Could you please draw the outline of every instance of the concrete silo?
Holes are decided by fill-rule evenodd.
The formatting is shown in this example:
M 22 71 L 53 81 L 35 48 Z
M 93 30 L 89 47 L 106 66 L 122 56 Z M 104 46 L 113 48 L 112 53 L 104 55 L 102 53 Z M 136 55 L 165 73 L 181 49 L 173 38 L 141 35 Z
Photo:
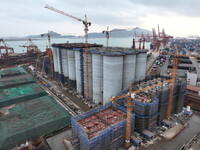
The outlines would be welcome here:
M 75 51 L 73 50 L 67 50 L 67 56 L 68 64 L 69 78 L 68 84 L 73 88 L 77 87 L 76 86 L 76 70 L 75 66 L 76 68 L 75 61 Z
M 62 68 L 64 79 L 65 84 L 69 83 L 68 82 L 69 75 L 68 68 L 67 52 L 67 50 L 63 48 L 61 50 L 62 56 L 61 54 L 62 60 Z
M 145 79 L 146 69 L 147 54 L 146 52 L 142 52 L 142 51 L 138 53 L 136 57 L 136 64 L 135 77 L 135 81 L 137 81 Z
M 135 76 L 136 60 L 136 56 L 137 54 L 133 52 L 134 53 L 127 54 L 124 56 L 123 65 L 123 89 L 128 88 L 126 87 L 130 85 L 130 82 L 134 82 L 135 80 Z
M 58 60 L 57 56 L 58 58 L 57 51 L 58 48 L 57 47 L 53 47 L 53 56 L 54 70 L 54 74 L 55 78 L 58 78 L 58 61 L 57 58 Z
M 93 90 L 93 101 L 97 104 L 101 103 L 102 105 L 103 101 L 103 56 L 99 53 L 92 53 L 92 72 L 93 78 L 92 76 Z
M 104 55 L 103 58 L 103 104 L 105 104 L 109 102 L 111 97 L 116 95 L 116 94 L 122 90 L 122 86 L 123 70 L 123 56 L 121 56 L 115 55 L 117 56 L 111 55 L 113 56 Z

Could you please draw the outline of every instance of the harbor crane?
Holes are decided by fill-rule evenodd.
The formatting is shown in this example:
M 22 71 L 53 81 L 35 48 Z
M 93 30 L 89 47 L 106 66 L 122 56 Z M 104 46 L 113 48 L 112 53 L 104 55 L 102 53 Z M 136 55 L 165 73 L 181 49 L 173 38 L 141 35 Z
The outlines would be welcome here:
M 18 47 L 28 48 L 27 49 L 27 53 L 30 54 L 37 53 L 41 51 L 39 50 L 37 45 L 34 44 L 30 38 L 29 37 L 28 42 L 27 42 L 23 45 Z M 28 45 L 25 44 L 29 43 L 28 44 Z
M 133 103 L 132 99 L 134 99 L 136 94 L 137 94 L 144 91 L 148 90 L 152 88 L 156 88 L 155 87 L 163 85 L 165 83 L 171 82 L 171 80 L 167 80 L 162 82 L 161 82 L 157 84 L 154 84 L 150 86 L 145 87 L 145 88 L 134 91 L 133 90 L 133 82 L 131 82 L 129 92 L 127 94 L 119 96 L 114 96 L 111 98 L 111 102 L 112 100 L 114 104 L 115 104 L 117 100 L 124 98 L 127 98 L 127 115 L 126 132 L 126 137 L 125 144 L 126 148 L 129 148 L 130 146 L 131 129 L 131 123 L 132 109 Z
M 3 39 L 0 39 L 0 60 L 2 60 L 8 58 L 10 54 L 14 53 L 14 49 L 13 48 L 8 46 Z
M 47 5 L 44 7 L 53 11 L 61 14 L 76 20 L 82 22 L 84 26 L 85 38 L 85 46 L 86 62 L 86 87 L 87 89 L 86 98 L 89 99 L 89 87 L 90 89 L 89 84 L 89 73 L 88 58 L 88 27 L 91 26 L 91 22 L 89 22 L 87 21 L 87 17 L 85 14 L 85 18 L 84 20 L 69 14 L 65 12 L 55 8 L 48 5 Z

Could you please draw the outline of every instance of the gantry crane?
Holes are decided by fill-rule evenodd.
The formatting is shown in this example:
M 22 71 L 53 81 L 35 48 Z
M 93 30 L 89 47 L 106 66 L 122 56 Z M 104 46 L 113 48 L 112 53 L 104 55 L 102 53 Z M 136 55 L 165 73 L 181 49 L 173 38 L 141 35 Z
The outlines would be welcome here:
M 3 39 L 0 39 L 0 57 L 1 61 L 3 59 L 9 58 L 9 55 L 13 53 L 14 53 L 14 49 L 13 48 L 8 46 Z M 1 45 L 2 42 L 3 45 Z
M 86 98 L 89 99 L 89 87 L 90 89 L 89 84 L 89 74 L 88 59 L 88 26 L 91 26 L 91 22 L 89 22 L 87 21 L 87 17 L 85 14 L 85 20 L 78 18 L 63 11 L 57 9 L 48 5 L 47 5 L 44 7 L 53 11 L 61 14 L 76 20 L 82 22 L 84 26 L 85 36 L 85 46 L 86 62 L 86 87 L 87 89 Z
M 22 47 L 27 48 L 27 53 L 30 54 L 37 53 L 41 51 L 39 50 L 37 45 L 34 44 L 30 38 L 29 38 L 28 42 L 21 46 L 18 47 Z M 28 44 L 28 45 L 25 44 L 29 43 Z
M 113 100 L 113 103 L 116 103 L 116 101 L 123 98 L 127 98 L 127 116 L 126 131 L 126 137 L 125 144 L 126 148 L 129 148 L 130 147 L 130 143 L 131 129 L 131 123 L 132 109 L 133 103 L 132 99 L 134 99 L 136 94 L 156 87 L 164 84 L 165 83 L 171 82 L 171 80 L 165 80 L 167 81 L 160 82 L 160 83 L 145 87 L 145 88 L 134 91 L 133 90 L 133 82 L 131 82 L 130 87 L 129 93 L 121 96 L 113 96 L 111 99 L 112 102 Z
M 48 41 L 49 47 L 46 48 L 46 56 L 45 56 L 43 61 L 42 72 L 40 73 L 44 74 L 44 66 L 46 58 L 49 57 L 50 59 L 51 73 L 52 78 L 53 76 L 53 57 L 51 45 L 51 35 L 49 31 L 48 32 L 47 34 L 41 34 L 42 37 L 47 36 L 48 37 Z

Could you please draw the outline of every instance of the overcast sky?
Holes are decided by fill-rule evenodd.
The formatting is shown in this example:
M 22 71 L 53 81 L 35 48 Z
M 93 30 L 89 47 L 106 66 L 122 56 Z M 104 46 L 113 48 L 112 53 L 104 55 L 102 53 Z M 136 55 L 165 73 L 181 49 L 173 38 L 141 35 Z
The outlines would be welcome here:
M 0 29 L 0 36 L 19 36 L 34 35 L 46 32 L 50 30 L 63 34 L 84 35 L 82 23 L 44 8 L 45 5 L 47 4 L 81 18 L 84 18 L 84 14 L 87 14 L 88 20 L 92 22 L 92 26 L 89 28 L 89 32 L 100 32 L 106 29 L 106 25 L 110 27 L 110 29 L 117 28 L 129 28 L 138 26 L 145 29 L 152 30 L 152 28 L 156 28 L 159 23 L 161 30 L 164 26 L 166 33 L 175 36 L 200 35 L 200 0 L 0 0 L 0 18 L 1 22 Z

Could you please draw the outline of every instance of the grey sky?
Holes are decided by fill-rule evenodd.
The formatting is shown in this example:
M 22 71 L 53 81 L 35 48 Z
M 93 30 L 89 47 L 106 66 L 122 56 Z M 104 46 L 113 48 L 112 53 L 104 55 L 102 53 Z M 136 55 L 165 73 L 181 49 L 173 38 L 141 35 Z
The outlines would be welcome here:
M 152 28 L 156 28 L 159 23 L 161 28 L 164 27 L 167 33 L 176 36 L 185 36 L 191 34 L 200 34 L 199 26 L 200 26 L 200 0 L 0 0 L 1 11 L 0 16 L 1 23 L 0 30 L 0 36 L 22 36 L 38 34 L 52 30 L 61 34 L 74 33 L 78 35 L 83 33 L 83 25 L 75 20 L 61 15 L 44 8 L 46 4 L 67 12 L 75 16 L 82 18 L 87 14 L 88 20 L 92 22 L 92 26 L 89 28 L 91 32 L 100 32 L 105 29 L 108 24 L 112 28 L 126 28 L 139 26 L 139 27 L 151 30 Z

